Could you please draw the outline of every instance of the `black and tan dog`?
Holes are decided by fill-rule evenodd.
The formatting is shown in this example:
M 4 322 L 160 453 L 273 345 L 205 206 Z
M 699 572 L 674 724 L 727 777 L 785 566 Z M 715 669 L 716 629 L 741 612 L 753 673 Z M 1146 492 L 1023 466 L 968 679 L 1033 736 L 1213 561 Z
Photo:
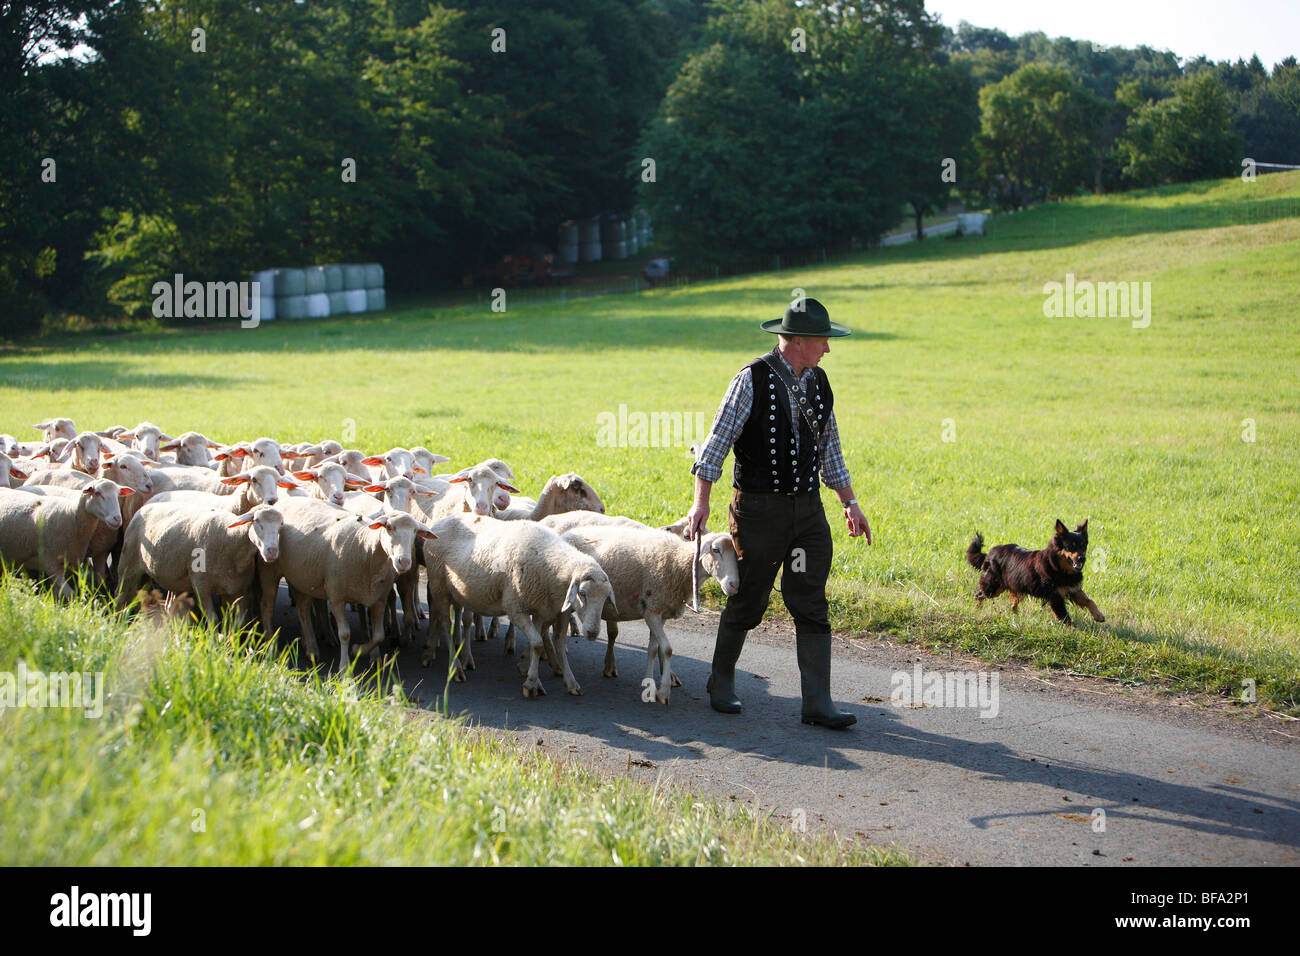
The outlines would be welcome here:
M 1071 532 L 1057 519 L 1053 537 L 1044 549 L 1031 551 L 1014 544 L 997 545 L 984 554 L 982 533 L 975 536 L 966 552 L 967 562 L 982 572 L 975 597 L 978 604 L 1005 591 L 1011 595 L 1011 608 L 1014 613 L 1023 597 L 1036 597 L 1048 603 L 1059 622 L 1071 623 L 1066 604 L 1067 599 L 1089 611 L 1095 622 L 1105 621 L 1099 608 L 1082 590 L 1082 575 L 1088 541 L 1086 520 Z

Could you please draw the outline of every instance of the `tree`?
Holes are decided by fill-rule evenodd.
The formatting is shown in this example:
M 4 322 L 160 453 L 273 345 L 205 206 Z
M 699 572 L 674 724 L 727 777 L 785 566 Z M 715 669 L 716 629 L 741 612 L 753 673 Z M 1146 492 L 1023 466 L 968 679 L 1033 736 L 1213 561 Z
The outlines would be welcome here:
M 976 141 L 982 180 L 998 204 L 1020 209 L 1030 200 L 1050 194 L 1069 194 L 1087 184 L 1105 107 L 1066 72 L 1057 68 L 1030 62 L 1004 80 L 982 89 L 979 95 L 981 113 L 980 130 Z
M 656 160 L 657 181 L 641 186 L 641 197 L 661 232 L 668 232 L 682 265 L 698 267 L 789 250 L 873 239 L 894 222 L 905 200 L 912 157 L 925 153 L 927 170 L 937 178 L 940 158 L 929 154 L 938 144 L 917 134 L 933 104 L 924 97 L 934 89 L 919 78 L 933 68 L 942 33 L 918 0 L 888 0 L 866 8 L 822 0 L 798 4 L 783 0 L 725 0 L 705 30 L 704 43 L 682 66 L 638 152 Z
M 1167 99 L 1143 104 L 1136 109 L 1117 147 L 1124 161 L 1123 174 L 1133 185 L 1146 186 L 1231 175 L 1239 169 L 1242 143 L 1241 135 L 1233 126 L 1233 117 L 1228 95 L 1213 72 L 1205 71 L 1175 83 L 1173 95 Z

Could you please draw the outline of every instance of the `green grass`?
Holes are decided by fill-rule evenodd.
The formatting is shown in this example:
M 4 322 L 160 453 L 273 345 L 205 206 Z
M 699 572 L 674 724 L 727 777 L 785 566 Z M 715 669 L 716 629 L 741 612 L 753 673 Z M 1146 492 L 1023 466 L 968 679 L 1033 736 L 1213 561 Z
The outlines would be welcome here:
M 129 627 L 91 603 L 59 607 L 13 578 L 0 582 L 0 671 L 75 672 L 102 673 L 106 694 L 102 716 L 88 719 L 80 709 L 14 707 L 0 710 L 0 865 L 716 865 L 854 865 L 907 863 L 906 855 L 818 835 L 805 835 L 734 804 L 728 805 L 567 764 L 414 709 L 396 690 L 383 695 L 345 680 L 307 677 L 248 645 L 231 643 L 210 628 L 175 629 L 139 620 Z
M 81 338 L 74 347 L 37 347 L 0 355 L 0 428 L 28 438 L 27 424 L 57 413 L 94 427 L 148 420 L 228 440 L 269 433 L 285 441 L 339 436 L 365 450 L 419 443 L 451 456 L 455 466 L 498 455 L 514 465 L 526 490 L 535 492 L 550 474 L 574 469 L 594 484 L 612 512 L 653 520 L 678 518 L 691 502 L 686 447 L 604 447 L 597 443 L 599 412 L 713 412 L 731 374 L 774 341 L 756 323 L 780 314 L 796 286 L 827 303 L 833 318 L 856 330 L 827 356 L 846 457 L 877 541 L 870 549 L 837 529 L 831 592 L 836 627 L 1191 691 L 1236 695 L 1249 677 L 1265 706 L 1300 715 L 1299 403 L 1300 173 L 1058 202 L 993 220 L 987 238 L 923 241 L 811 267 L 644 293 L 530 305 L 514 310 L 416 308 L 372 318 L 272 324 L 256 330 Z M 971 598 L 976 576 L 961 557 L 972 533 L 1040 548 L 1058 516 L 1071 525 L 1090 517 L 1091 549 L 1086 586 L 1109 620 L 1063 629 L 1033 602 L 1011 617 L 1005 599 L 977 613 Z M 1070 273 L 1085 281 L 1150 281 L 1154 312 L 1149 329 L 1134 329 L 1127 318 L 1045 319 L 1043 285 Z M 715 492 L 712 525 L 723 526 L 730 488 L 726 479 Z M 1242 441 L 1245 419 L 1254 421 L 1255 441 Z M 948 418 L 956 440 L 942 440 Z

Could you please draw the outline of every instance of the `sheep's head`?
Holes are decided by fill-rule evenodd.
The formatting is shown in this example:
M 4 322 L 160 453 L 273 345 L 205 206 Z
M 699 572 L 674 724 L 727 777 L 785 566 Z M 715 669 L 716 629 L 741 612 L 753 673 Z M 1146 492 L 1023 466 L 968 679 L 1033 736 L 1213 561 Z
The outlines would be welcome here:
M 132 430 L 123 434 L 132 438 L 135 446 L 144 458 L 155 461 L 159 460 L 159 451 L 161 442 L 171 441 L 170 436 L 165 435 L 156 425 L 146 421 L 139 424 Z
M 121 487 L 111 480 L 99 479 L 86 486 L 81 494 L 86 503 L 86 510 L 113 529 L 120 528 L 122 523 L 119 497 L 135 494 L 132 489 Z
M 348 474 L 342 466 L 336 462 L 326 462 L 313 468 L 293 472 L 293 477 L 304 482 L 314 482 L 318 493 L 324 500 L 340 507 L 344 505 L 346 492 L 350 488 L 358 488 L 366 484 L 364 480 Z
M 251 442 L 248 447 L 248 456 L 252 463 L 253 467 L 260 466 L 271 467 L 280 475 L 286 474 L 281 446 L 275 440 L 263 437 Z
M 437 537 L 434 533 L 410 515 L 402 513 L 377 511 L 366 519 L 368 527 L 382 532 L 380 541 L 397 573 L 402 574 L 411 570 L 415 565 L 415 538 L 431 540 Z
M 234 528 L 246 526 L 250 537 L 263 561 L 272 562 L 279 558 L 280 535 L 283 525 L 283 516 L 279 511 L 268 505 L 259 505 L 231 522 L 229 527 Z
M 153 483 L 143 459 L 137 453 L 127 452 L 112 457 L 104 465 L 103 476 L 112 480 L 120 485 L 131 488 L 146 495 L 152 494 Z M 105 452 L 105 457 L 109 458 L 109 453 Z
M 465 499 L 464 510 L 477 515 L 491 515 L 498 506 L 498 495 L 503 491 L 512 494 L 520 493 L 514 485 L 502 478 L 498 471 L 481 464 L 463 470 L 449 480 L 449 484 L 463 484 Z
M 433 474 L 432 465 L 439 463 L 444 463 L 451 460 L 447 456 L 436 454 L 422 446 L 415 446 L 410 449 L 413 465 L 413 470 L 415 474 L 427 477 Z M 506 476 L 508 481 L 514 476 Z
M 63 438 L 70 441 L 76 438 L 78 434 L 72 421 L 67 418 L 53 418 L 32 426 L 42 432 L 43 440 L 48 443 L 57 438 Z
M 103 448 L 102 442 L 99 436 L 90 432 L 78 434 L 69 444 L 71 455 L 71 462 L 73 469 L 93 476 L 99 473 Z
M 208 466 L 212 459 L 209 449 L 223 447 L 218 443 L 214 442 L 199 433 L 190 431 L 170 440 L 159 446 L 159 451 L 175 451 L 177 464 Z
M 414 480 L 413 460 L 411 452 L 403 448 L 395 447 L 381 455 L 367 457 L 361 460 L 363 464 L 383 468 L 385 477 L 390 478 L 399 476 Z
M 700 566 L 706 576 L 711 576 L 718 580 L 726 596 L 737 594 L 740 584 L 740 575 L 737 551 L 732 537 L 726 533 L 705 534 L 701 542 Z
M 591 567 L 574 575 L 569 584 L 561 614 L 571 616 L 581 632 L 588 640 L 595 640 L 599 635 L 599 630 L 606 603 L 615 617 L 618 613 L 614 600 L 612 584 L 603 569 L 593 562 Z
M 554 477 L 547 483 L 555 488 L 556 499 L 550 509 L 551 513 L 584 510 L 605 514 L 605 506 L 593 488 L 577 474 L 571 473 Z
M 246 485 L 246 493 L 256 505 L 273 505 L 278 503 L 278 488 L 298 488 L 297 482 L 282 477 L 270 466 L 256 466 L 248 471 L 232 476 L 223 477 L 220 483 L 233 486 Z

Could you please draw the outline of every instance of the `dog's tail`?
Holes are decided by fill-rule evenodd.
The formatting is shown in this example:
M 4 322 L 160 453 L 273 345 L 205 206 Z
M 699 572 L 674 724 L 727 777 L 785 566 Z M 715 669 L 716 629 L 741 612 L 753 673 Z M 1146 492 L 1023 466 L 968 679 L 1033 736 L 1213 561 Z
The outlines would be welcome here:
M 976 570 L 982 570 L 987 556 L 983 551 L 983 540 L 982 533 L 977 533 L 970 543 L 966 552 L 966 559 Z

